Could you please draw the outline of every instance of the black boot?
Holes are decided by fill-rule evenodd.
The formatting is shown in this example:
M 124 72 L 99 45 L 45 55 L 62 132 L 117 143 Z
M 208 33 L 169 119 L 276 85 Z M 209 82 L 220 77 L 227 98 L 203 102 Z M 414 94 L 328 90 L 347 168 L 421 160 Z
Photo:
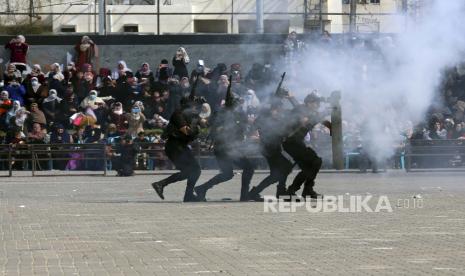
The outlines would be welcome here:
M 153 188 L 161 199 L 164 200 L 163 189 L 164 191 L 164 186 L 165 186 L 163 182 L 161 181 L 152 183 Z
M 313 186 L 308 186 L 306 185 L 302 193 L 302 196 L 305 200 L 305 198 L 310 197 L 312 199 L 322 199 L 323 197 L 323 195 L 318 193 L 315 191 L 314 192 Z
M 263 202 L 264 200 L 262 196 L 255 190 L 257 190 L 256 187 L 254 187 L 249 191 L 248 196 L 248 200 L 251 201 Z
M 200 201 L 206 201 L 206 194 L 209 188 L 209 187 L 202 185 L 201 185 L 194 188 L 194 191 L 196 195 L 196 199 Z

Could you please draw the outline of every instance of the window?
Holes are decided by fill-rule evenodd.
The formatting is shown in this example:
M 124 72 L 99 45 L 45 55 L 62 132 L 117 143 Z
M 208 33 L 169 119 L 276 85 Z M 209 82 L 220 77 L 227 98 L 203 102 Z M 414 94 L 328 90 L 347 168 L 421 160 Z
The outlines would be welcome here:
M 125 24 L 123 27 L 123 32 L 128 33 L 135 33 L 139 32 L 138 25 L 136 24 Z
M 67 33 L 72 33 L 76 32 L 76 26 L 72 25 L 64 25 L 66 26 L 61 26 L 60 28 L 60 32 Z
M 370 3 L 373 4 L 380 4 L 380 0 L 370 0 Z
M 197 33 L 228 33 L 228 21 L 226 20 L 194 20 L 194 32 Z

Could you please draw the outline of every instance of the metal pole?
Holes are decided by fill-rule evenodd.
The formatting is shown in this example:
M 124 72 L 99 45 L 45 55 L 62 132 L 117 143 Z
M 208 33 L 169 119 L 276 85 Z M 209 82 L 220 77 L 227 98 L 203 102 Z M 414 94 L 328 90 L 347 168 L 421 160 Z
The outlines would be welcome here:
M 101 144 L 103 145 L 103 152 L 104 160 L 103 158 L 104 168 L 104 176 L 107 176 L 107 161 L 106 146 L 105 144 Z
M 29 3 L 29 24 L 32 25 L 33 9 L 33 0 L 30 0 Z
M 322 35 L 324 31 L 324 27 L 322 15 L 323 4 L 323 0 L 320 0 L 319 3 L 319 17 L 320 29 Z
M 157 35 L 160 35 L 160 0 L 157 0 Z
M 304 26 L 303 24 L 304 29 L 304 33 L 306 33 L 307 26 L 308 22 L 307 23 L 308 19 L 308 0 L 304 0 Z
M 231 34 L 235 33 L 234 32 L 234 0 L 231 0 L 231 25 L 230 30 L 231 28 Z
M 104 35 L 106 34 L 105 27 L 106 16 L 105 5 L 105 0 L 99 0 L 99 35 Z
M 349 29 L 350 33 L 354 33 L 356 30 L 356 17 L 357 1 L 359 0 L 351 0 L 350 3 L 350 19 L 349 17 L 350 23 L 350 27 Z
M 32 154 L 32 159 L 31 157 L 32 163 L 32 176 L 35 176 L 36 164 L 36 155 L 34 150 L 34 146 L 32 144 L 31 146 L 31 150 L 30 150 Z
M 256 0 L 256 33 L 259 34 L 263 34 L 264 32 L 264 1 L 262 0 Z
M 9 177 L 13 176 L 12 175 L 12 146 L 10 143 L 9 148 L 8 157 L 8 161 Z
M 332 136 L 332 147 L 333 167 L 337 170 L 342 170 L 344 167 L 343 139 L 342 130 L 342 116 L 340 103 L 341 95 L 340 91 L 335 91 L 331 93 L 330 100 L 331 105 L 332 109 L 331 116 L 331 120 L 332 130 L 331 128 Z

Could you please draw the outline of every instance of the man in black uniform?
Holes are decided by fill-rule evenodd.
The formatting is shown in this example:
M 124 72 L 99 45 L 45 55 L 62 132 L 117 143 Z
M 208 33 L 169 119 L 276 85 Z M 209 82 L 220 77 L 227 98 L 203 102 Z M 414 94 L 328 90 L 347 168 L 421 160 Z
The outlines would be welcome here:
M 242 181 L 240 201 L 248 201 L 249 186 L 254 173 L 255 167 L 251 160 L 247 159 L 247 146 L 245 143 L 245 134 L 247 122 L 247 116 L 242 110 L 238 104 L 238 99 L 234 97 L 231 91 L 231 78 L 230 76 L 228 89 L 226 94 L 225 105 L 215 116 L 211 129 L 210 135 L 213 141 L 214 152 L 218 165 L 220 169 L 220 173 L 215 176 L 205 183 L 195 188 L 195 192 L 199 200 L 205 200 L 205 196 L 208 190 L 219 183 L 225 182 L 233 178 L 233 164 L 242 169 Z
M 257 200 L 261 200 L 261 197 L 259 193 L 272 184 L 278 182 L 276 197 L 286 194 L 286 181 L 288 176 L 292 171 L 293 166 L 292 162 L 283 155 L 281 144 L 282 144 L 286 129 L 286 120 L 282 105 L 281 98 L 273 97 L 269 109 L 264 109 L 260 114 L 255 122 L 260 137 L 261 149 L 263 155 L 267 161 L 271 174 L 261 181 L 257 186 L 252 188 L 249 193 L 249 198 Z
M 189 143 L 195 140 L 198 134 L 198 128 L 200 106 L 203 102 L 191 93 L 190 97 L 184 97 L 181 101 L 181 108 L 176 110 L 172 115 L 164 134 L 167 141 L 165 145 L 165 152 L 169 159 L 173 162 L 175 166 L 180 172 L 175 173 L 167 178 L 157 182 L 152 183 L 152 186 L 160 197 L 162 199 L 164 199 L 163 190 L 169 184 L 187 179 L 187 184 L 183 202 L 198 201 L 193 192 L 195 185 L 201 173 L 200 165 L 192 152 L 190 148 Z
M 307 133 L 312 130 L 314 126 L 323 121 L 318 111 L 320 106 L 321 98 L 318 94 L 313 92 L 304 99 L 304 105 L 297 105 L 296 101 L 291 101 L 294 106 L 293 114 L 297 115 L 297 120 L 291 123 L 287 136 L 284 140 L 283 145 L 284 150 L 292 157 L 301 170 L 295 178 L 292 184 L 287 188 L 287 194 L 293 196 L 301 187 L 304 183 L 304 188 L 302 193 L 302 197 L 306 197 L 317 198 L 323 196 L 314 191 L 315 179 L 322 165 L 322 160 L 312 148 L 305 146 L 304 139 Z M 331 127 L 330 122 L 326 121 L 322 123 L 329 128 Z

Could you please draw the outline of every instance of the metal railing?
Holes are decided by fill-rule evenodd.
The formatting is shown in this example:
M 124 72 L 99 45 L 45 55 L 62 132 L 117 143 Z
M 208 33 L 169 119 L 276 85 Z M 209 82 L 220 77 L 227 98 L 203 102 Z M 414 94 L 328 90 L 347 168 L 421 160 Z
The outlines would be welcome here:
M 465 140 L 455 139 L 453 140 L 410 140 L 406 146 L 405 152 L 406 166 L 406 171 L 412 171 L 418 169 L 456 169 L 465 170 Z

